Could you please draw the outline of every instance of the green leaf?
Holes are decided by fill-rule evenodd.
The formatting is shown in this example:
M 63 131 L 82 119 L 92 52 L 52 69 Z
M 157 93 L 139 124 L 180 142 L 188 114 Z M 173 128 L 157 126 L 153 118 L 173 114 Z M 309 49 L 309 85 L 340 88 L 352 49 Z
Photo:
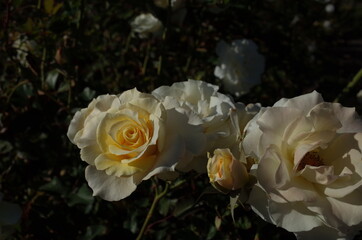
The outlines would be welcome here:
M 173 214 L 177 217 L 181 215 L 188 210 L 193 207 L 194 203 L 195 203 L 194 199 L 190 197 L 191 198 L 180 199 L 177 203 Z
M 28 18 L 26 22 L 23 26 L 24 30 L 27 32 L 32 33 L 34 28 L 34 23 L 32 19 L 30 18 Z
M 60 85 L 60 86 L 58 90 L 59 93 L 62 92 L 68 91 L 70 87 L 69 84 L 70 83 L 64 82 Z
M 247 216 L 243 215 L 245 216 L 243 216 L 239 219 L 238 224 L 239 225 L 241 229 L 246 230 L 250 229 L 252 226 L 252 224 Z
M 96 93 L 96 91 L 89 88 L 90 87 L 85 87 L 81 94 L 81 96 L 84 100 L 89 101 L 93 99 Z
M 34 89 L 32 84 L 30 83 L 25 83 L 18 87 L 17 91 L 17 95 L 18 94 L 22 97 L 26 99 L 27 99 L 33 96 L 34 94 Z
M 56 86 L 56 84 L 59 74 L 59 72 L 55 70 L 51 70 L 53 71 L 48 72 L 46 79 L 46 81 L 47 85 L 51 88 L 50 89 L 54 90 Z
M 216 216 L 215 219 L 214 223 L 217 230 L 219 230 L 222 222 L 220 217 L 218 216 Z
M 50 15 L 52 12 L 53 6 L 54 4 L 54 0 L 44 0 L 44 8 L 46 13 Z
M 230 196 L 230 209 L 232 218 L 234 223 L 235 223 L 234 214 L 234 209 L 236 208 L 238 199 L 239 196 L 237 195 L 235 196 Z
M 92 193 L 89 188 L 86 184 L 83 184 L 76 193 L 73 193 L 69 195 L 69 200 L 68 204 L 69 206 L 73 206 L 79 204 L 84 205 L 88 205 L 93 203 L 94 199 L 92 195 Z
M 0 140 L 0 154 L 4 154 L 10 152 L 13 148 L 13 147 L 10 142 L 6 141 Z
M 102 225 L 92 225 L 87 227 L 86 232 L 82 238 L 80 239 L 83 240 L 91 240 L 97 237 L 98 236 L 104 235 L 107 231 L 107 230 L 106 226 Z
M 55 193 L 64 194 L 66 192 L 65 188 L 61 182 L 58 177 L 54 177 L 49 183 L 43 185 L 38 189 L 45 191 L 53 192 Z
M 52 11 L 52 15 L 56 14 L 58 11 L 63 5 L 63 3 L 59 3 L 53 7 Z
M 207 186 L 200 195 L 195 202 L 197 202 L 201 200 L 201 197 L 202 199 L 205 195 L 214 194 L 220 194 L 220 191 L 216 190 L 215 188 L 211 186 Z
M 129 229 L 132 233 L 136 233 L 139 229 L 138 229 L 137 212 L 133 212 L 133 214 L 131 214 L 130 218 L 129 218 L 125 221 L 123 222 L 123 226 L 125 229 Z
M 167 214 L 169 210 L 171 200 L 166 198 L 162 198 L 159 202 L 159 213 L 163 216 L 167 215 Z
M 215 239 L 214 238 L 216 234 L 217 230 L 215 226 L 211 226 L 207 235 L 207 240 L 211 239 Z

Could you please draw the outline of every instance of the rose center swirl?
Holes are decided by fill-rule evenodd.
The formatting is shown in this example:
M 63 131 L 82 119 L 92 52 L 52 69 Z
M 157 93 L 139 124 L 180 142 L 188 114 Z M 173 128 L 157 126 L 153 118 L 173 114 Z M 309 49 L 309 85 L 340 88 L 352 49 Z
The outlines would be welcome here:
M 128 125 L 123 127 L 118 131 L 118 135 L 117 139 L 119 144 L 125 149 L 134 149 L 142 145 L 146 142 L 146 135 L 142 128 L 138 126 L 130 125 Z
M 310 151 L 312 152 L 307 152 L 301 160 L 298 165 L 297 170 L 298 171 L 300 171 L 304 169 L 306 165 L 313 166 L 317 166 L 315 167 L 326 165 L 323 163 L 323 159 L 319 156 L 318 152 L 314 151 Z

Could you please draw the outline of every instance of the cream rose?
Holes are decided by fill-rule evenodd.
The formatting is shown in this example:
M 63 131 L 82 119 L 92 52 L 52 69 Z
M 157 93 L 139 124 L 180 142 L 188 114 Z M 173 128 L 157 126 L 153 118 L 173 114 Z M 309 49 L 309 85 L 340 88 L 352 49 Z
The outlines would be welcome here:
M 213 149 L 227 147 L 230 142 L 230 136 L 234 134 L 230 119 L 230 110 L 236 108 L 233 100 L 229 97 L 218 92 L 218 87 L 214 85 L 201 81 L 193 80 L 187 80 L 189 81 L 175 83 L 171 86 L 162 86 L 154 90 L 152 94 L 162 101 L 166 109 L 173 109 L 187 116 L 190 124 L 197 126 L 202 126 L 204 132 L 207 138 L 207 144 L 199 161 L 193 161 L 194 165 L 193 168 L 199 171 L 206 172 L 206 164 L 207 160 L 206 153 L 214 151 Z
M 246 153 L 257 160 L 258 164 L 253 172 L 258 180 L 252 191 L 249 201 L 255 212 L 268 221 L 296 234 L 299 239 L 310 239 L 311 235 L 315 239 L 351 239 L 362 227 L 362 132 L 362 122 L 353 108 L 347 108 L 335 103 L 324 102 L 320 94 L 314 92 L 290 99 L 282 99 L 270 107 L 262 109 L 247 126 L 243 146 Z
M 248 92 L 249 92 L 250 88 L 261 82 L 261 76 L 264 70 L 265 63 L 264 56 L 258 53 L 257 45 L 253 41 L 245 39 L 240 40 L 236 40 L 232 42 L 231 46 L 223 41 L 219 42 L 216 48 L 216 52 L 219 57 L 219 65 L 215 67 L 214 74 L 216 77 L 221 79 L 225 89 L 234 95 L 239 96 Z
M 67 134 L 70 140 L 81 149 L 81 159 L 85 161 L 90 165 L 86 168 L 86 178 L 95 195 L 99 196 L 106 200 L 115 201 L 125 198 L 133 192 L 141 181 L 161 173 L 164 178 L 168 172 L 173 172 L 180 167 L 181 171 L 192 160 L 193 156 L 199 154 L 205 140 L 200 127 L 189 125 L 185 116 L 174 110 L 166 110 L 160 101 L 149 94 L 141 93 L 133 89 L 118 95 L 102 95 L 92 101 L 88 107 L 77 112 L 71 122 Z
M 134 18 L 130 24 L 133 32 L 139 33 L 138 34 L 140 38 L 147 38 L 151 33 L 155 36 L 160 34 L 163 28 L 163 25 L 159 19 L 158 19 L 150 13 L 146 13 L 148 14 L 141 14 Z
M 215 188 L 224 193 L 239 191 L 248 181 L 249 177 L 246 167 L 242 162 L 235 158 L 232 152 L 228 149 L 216 149 L 213 156 L 209 157 L 207 165 L 207 170 L 210 182 Z

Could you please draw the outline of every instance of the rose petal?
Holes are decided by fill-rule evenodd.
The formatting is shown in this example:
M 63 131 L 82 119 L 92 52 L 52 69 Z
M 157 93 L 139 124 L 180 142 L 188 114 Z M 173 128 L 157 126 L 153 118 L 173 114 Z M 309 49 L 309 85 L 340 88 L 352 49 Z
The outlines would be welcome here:
M 315 106 L 320 103 L 324 101 L 322 97 L 318 92 L 314 91 L 313 92 L 299 96 L 289 99 L 283 98 L 276 102 L 273 106 L 274 107 L 288 107 L 295 108 L 301 110 L 302 110 L 305 115 Z
M 359 191 L 355 191 L 352 193 L 344 197 L 339 199 L 335 198 L 327 197 L 327 200 L 330 202 L 331 206 L 331 210 L 336 217 L 346 224 L 345 229 L 346 232 L 349 227 L 350 226 L 357 225 L 359 224 L 362 228 L 362 208 L 361 195 L 362 191 L 361 190 Z
M 260 141 L 262 133 L 257 122 L 257 119 L 262 115 L 266 108 L 262 108 L 258 114 L 246 125 L 244 132 L 245 137 L 242 142 L 243 149 L 246 155 L 248 155 L 256 159 L 257 161 L 264 153 L 265 149 L 263 149 Z
M 339 176 L 334 175 L 334 167 L 332 166 L 320 166 L 316 167 L 314 166 L 306 165 L 304 169 L 301 171 L 300 176 L 304 177 L 307 180 L 311 182 L 324 185 L 328 185 L 334 182 L 338 177 Z
M 304 202 L 282 203 L 277 203 L 269 200 L 269 212 L 271 216 L 275 221 L 277 226 L 281 227 L 289 231 L 294 232 L 308 231 L 316 227 L 324 225 L 324 222 L 320 219 L 312 212 L 307 209 L 303 206 Z
M 275 225 L 276 223 L 273 219 L 269 213 L 269 203 L 268 199 L 269 199 L 265 191 L 257 184 L 253 186 L 253 187 L 249 197 L 248 202 L 251 206 L 253 211 L 258 215 L 264 220 Z
M 362 121 L 360 117 L 357 113 L 354 108 L 343 107 L 341 104 L 337 103 L 333 103 L 331 107 L 332 107 L 336 116 L 342 124 L 342 127 L 336 132 L 341 133 L 351 133 L 362 132 Z
M 93 192 L 93 196 L 99 196 L 104 199 L 108 201 L 118 201 L 127 197 L 136 189 L 137 185 L 141 180 L 136 178 L 135 176 L 125 177 L 121 177 L 111 176 L 107 175 L 104 171 L 99 171 L 93 166 L 88 166 L 85 171 L 85 177 L 88 182 L 88 185 L 92 188 Z
M 90 145 L 83 148 L 81 148 L 80 155 L 81 155 L 81 159 L 91 165 L 94 165 L 94 162 L 97 157 L 102 153 L 98 146 L 99 145 L 94 144 L 92 145 Z
M 263 133 L 261 136 L 260 145 L 262 153 L 268 148 L 271 143 L 276 145 L 280 145 L 283 137 L 285 133 L 287 126 L 291 125 L 299 120 L 298 116 L 299 117 L 302 112 L 300 110 L 292 108 L 280 108 L 278 107 L 274 108 L 270 108 L 266 109 L 264 113 L 258 118 L 257 123 L 260 129 Z

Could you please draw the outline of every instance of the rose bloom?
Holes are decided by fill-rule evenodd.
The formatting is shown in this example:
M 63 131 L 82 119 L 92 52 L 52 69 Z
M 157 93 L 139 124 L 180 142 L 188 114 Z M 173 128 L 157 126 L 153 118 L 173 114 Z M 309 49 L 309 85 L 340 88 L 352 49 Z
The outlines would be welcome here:
M 93 190 L 94 195 L 98 195 L 106 200 L 115 201 L 122 199 L 130 195 L 141 181 L 156 175 L 167 180 L 175 175 L 170 174 L 176 170 L 183 171 L 185 166 L 192 160 L 193 156 L 198 154 L 205 143 L 205 139 L 200 127 L 189 125 L 187 117 L 174 110 L 166 110 L 161 102 L 149 94 L 141 93 L 135 89 L 124 91 L 121 95 L 102 95 L 92 101 L 88 107 L 77 112 L 71 122 L 67 134 L 70 140 L 80 148 L 81 159 L 88 163 L 85 174 L 89 185 Z
M 214 75 L 222 80 L 223 85 L 226 90 L 238 97 L 239 96 L 249 92 L 250 88 L 257 84 L 259 84 L 261 80 L 261 76 L 264 70 L 265 63 L 264 56 L 258 53 L 257 45 L 251 40 L 244 39 L 240 40 L 236 40 L 232 42 L 231 46 L 224 41 L 220 41 L 217 45 L 216 52 L 219 57 L 219 66 L 215 66 Z
M 190 124 L 197 126 L 202 126 L 204 132 L 207 138 L 207 144 L 201 156 L 202 160 L 192 162 L 196 165 L 192 167 L 197 171 L 206 172 L 206 152 L 212 152 L 214 149 L 228 146 L 230 140 L 229 136 L 234 134 L 229 115 L 231 109 L 235 109 L 235 104 L 231 98 L 218 92 L 218 87 L 214 85 L 201 81 L 193 80 L 187 80 L 189 81 L 175 83 L 171 86 L 162 86 L 154 90 L 152 93 L 157 98 L 162 101 L 166 109 L 173 109 L 187 116 Z
M 213 156 L 209 157 L 207 165 L 207 170 L 210 182 L 215 188 L 224 193 L 228 193 L 231 191 L 237 191 L 241 189 L 248 181 L 249 175 L 247 171 L 246 167 L 242 162 L 235 158 L 232 152 L 228 149 L 216 149 Z
M 159 20 L 150 13 L 146 13 L 148 14 L 141 14 L 139 15 L 135 18 L 133 20 L 130 24 L 133 32 L 139 33 L 138 34 L 140 38 L 147 38 L 151 33 L 155 36 L 159 35 L 161 32 L 163 28 L 163 26 L 160 20 Z
M 272 107 L 264 108 L 250 121 L 246 129 L 246 135 L 243 141 L 243 148 L 249 156 L 255 158 L 258 163 L 253 172 L 258 180 L 258 184 L 253 187 L 249 201 L 254 211 L 267 221 L 296 234 L 298 239 L 351 239 L 362 227 L 362 157 L 361 153 L 362 143 L 362 122 L 353 108 L 344 107 L 337 103 L 324 102 L 320 94 L 315 91 L 292 99 L 281 99 Z

